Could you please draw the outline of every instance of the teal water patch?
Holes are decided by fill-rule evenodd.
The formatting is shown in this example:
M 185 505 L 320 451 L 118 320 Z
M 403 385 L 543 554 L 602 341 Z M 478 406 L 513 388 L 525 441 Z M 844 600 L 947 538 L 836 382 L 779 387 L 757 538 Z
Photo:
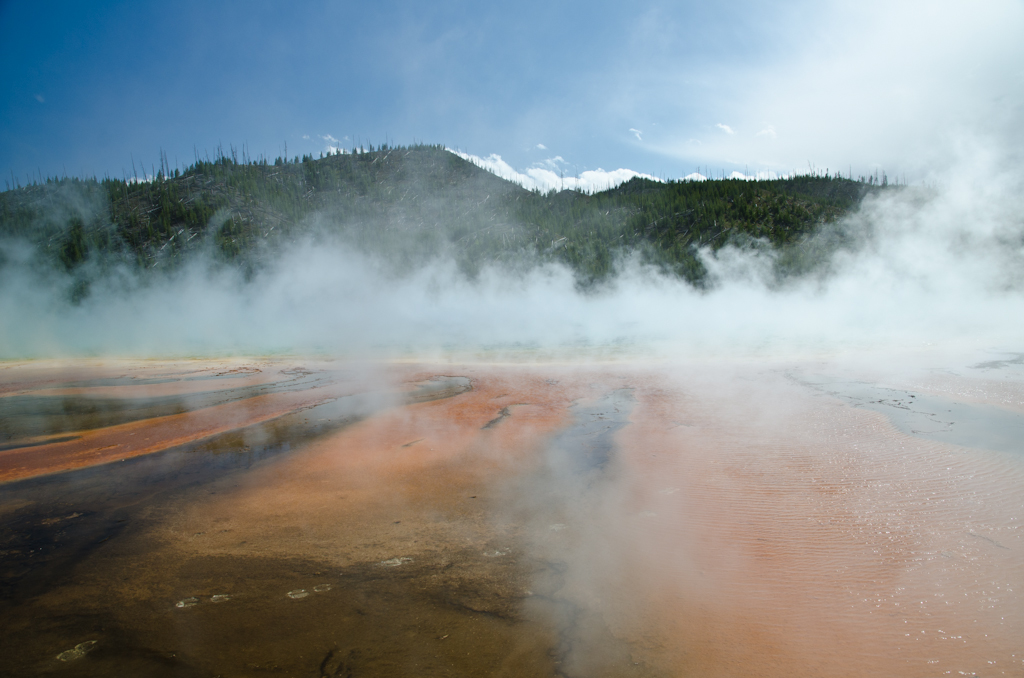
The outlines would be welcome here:
M 819 376 L 793 377 L 801 383 L 840 399 L 854 406 L 882 413 L 903 433 L 935 441 L 966 447 L 1013 453 L 1024 453 L 1024 414 L 995 406 L 962 402 L 916 391 L 879 386 L 868 382 L 837 380 Z

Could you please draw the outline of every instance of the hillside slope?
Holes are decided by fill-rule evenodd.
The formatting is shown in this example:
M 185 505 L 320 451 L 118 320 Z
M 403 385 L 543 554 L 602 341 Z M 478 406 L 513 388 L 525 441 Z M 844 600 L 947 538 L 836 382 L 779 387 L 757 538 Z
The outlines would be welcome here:
M 807 177 L 770 181 L 658 182 L 636 178 L 616 188 L 592 195 L 568 191 L 540 195 L 501 179 L 439 147 L 425 145 L 270 162 L 240 162 L 224 155 L 213 161 L 198 161 L 183 172 L 160 172 L 150 181 L 56 179 L 0 194 L 0 239 L 28 241 L 39 250 L 39 262 L 81 277 L 117 262 L 142 270 L 174 268 L 196 252 L 210 253 L 225 263 L 255 272 L 289 242 L 308 237 L 339 241 L 381 259 L 399 272 L 448 256 L 470 277 L 491 262 L 520 267 L 554 261 L 570 265 L 583 287 L 609 278 L 621 256 L 633 255 L 700 286 L 707 278 L 697 250 L 731 245 L 791 249 L 819 227 L 855 209 L 864 195 L 882 188 L 835 177 Z

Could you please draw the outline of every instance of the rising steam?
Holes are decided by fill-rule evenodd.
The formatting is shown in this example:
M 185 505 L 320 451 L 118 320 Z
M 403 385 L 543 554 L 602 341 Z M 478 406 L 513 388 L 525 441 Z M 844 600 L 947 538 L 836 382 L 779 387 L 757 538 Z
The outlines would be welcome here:
M 36 254 L 22 243 L 4 242 L 0 270 L 0 350 L 3 358 L 99 355 L 218 355 L 228 353 L 381 353 L 613 347 L 687 353 L 704 350 L 793 352 L 892 342 L 909 345 L 955 338 L 994 347 L 1019 338 L 1024 269 L 1024 226 L 1019 174 L 996 170 L 993 161 L 975 160 L 936 184 L 867 198 L 857 212 L 783 253 L 755 246 L 701 253 L 713 284 L 702 292 L 627 257 L 617 263 L 617 276 L 599 288 L 580 292 L 569 269 L 550 263 L 514 267 L 486 266 L 476 278 L 467 277 L 452 260 L 441 256 L 399 272 L 381 258 L 337 241 L 312 237 L 288 245 L 251 278 L 200 253 L 172 272 L 142 276 L 128 267 L 108 265 L 78 305 L 68 302 L 73 277 L 40 266 Z

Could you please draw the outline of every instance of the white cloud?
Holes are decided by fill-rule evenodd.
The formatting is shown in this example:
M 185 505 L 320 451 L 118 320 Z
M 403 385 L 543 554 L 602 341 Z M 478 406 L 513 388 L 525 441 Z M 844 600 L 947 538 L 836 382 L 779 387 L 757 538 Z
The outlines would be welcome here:
M 621 118 L 660 109 L 682 121 L 659 134 L 659 152 L 688 162 L 721 163 L 727 159 L 782 171 L 808 165 L 846 169 L 865 174 L 876 167 L 915 174 L 920 180 L 951 165 L 973 144 L 1010 150 L 1024 148 L 1024 127 L 1019 124 L 1024 111 L 1024 4 L 1014 0 L 995 0 L 983 3 L 948 0 L 931 7 L 904 0 L 865 0 L 859 3 L 815 3 L 781 21 L 764 20 L 760 39 L 764 46 L 763 59 L 721 59 L 701 74 L 687 67 L 683 52 L 665 54 L 640 87 L 629 84 L 635 73 L 623 73 L 620 89 L 629 93 L 627 106 L 616 112 Z M 701 119 L 731 120 L 702 135 L 695 134 Z M 645 30 L 667 34 L 671 27 L 654 22 Z M 728 129 L 761 130 L 755 135 L 728 134 Z M 696 136 L 705 143 L 698 150 L 686 141 Z
M 537 149 L 543 150 L 547 150 L 547 148 L 544 144 L 540 143 L 539 142 L 536 146 Z
M 721 123 L 716 123 L 716 127 L 720 129 L 729 135 L 735 135 L 735 131 L 729 126 L 725 124 Z
M 322 140 L 327 142 L 323 150 L 324 153 L 329 154 L 345 154 L 351 151 L 341 146 L 341 141 L 330 134 L 317 136 Z M 344 139 L 348 139 L 347 135 Z
M 629 131 L 633 133 L 639 141 L 642 141 L 642 136 L 641 138 L 642 132 L 639 130 L 634 128 L 630 128 Z
M 761 170 L 748 175 L 738 171 L 732 171 L 727 178 L 751 181 L 758 181 L 782 179 L 789 178 L 790 174 L 782 174 L 769 170 Z
M 554 171 L 559 171 L 560 169 L 559 165 L 566 165 L 566 162 L 562 156 L 555 156 L 555 157 L 546 159 L 537 164 L 537 166 L 546 166 L 550 169 Z
M 556 172 L 557 163 L 565 163 L 560 155 L 545 161 L 546 167 L 533 167 L 521 172 L 513 168 L 497 154 L 492 154 L 484 158 L 451 149 L 446 150 L 496 175 L 518 184 L 529 190 L 539 190 L 543 192 L 566 190 L 578 190 L 586 192 L 598 192 L 615 187 L 635 177 L 640 177 L 656 181 L 661 181 L 657 177 L 622 168 L 611 171 L 601 169 L 585 171 L 574 176 L 566 176 L 564 171 Z
M 781 174 L 768 170 L 757 171 L 752 174 L 747 174 L 737 171 L 732 171 L 726 178 L 732 180 L 761 181 L 768 180 L 784 179 L 790 176 L 786 174 Z M 693 172 L 681 178 L 682 181 L 693 181 L 700 182 L 714 179 L 714 177 L 709 177 L 697 172 Z
M 523 171 L 516 170 L 497 154 L 492 154 L 484 158 L 452 149 L 446 150 L 496 175 L 518 184 L 529 190 L 538 190 L 545 192 L 552 190 L 580 190 L 586 192 L 597 192 L 615 187 L 635 177 L 640 177 L 656 181 L 663 181 L 657 177 L 623 168 L 612 171 L 600 169 L 568 174 L 569 164 L 560 156 L 546 159 Z M 761 170 L 748 174 L 734 171 L 725 178 L 745 180 L 772 180 L 789 178 L 790 174 L 767 170 Z M 681 177 L 682 181 L 707 181 L 722 177 L 706 176 L 697 171 Z
M 303 134 L 301 138 L 305 140 L 310 140 L 310 136 L 306 134 Z

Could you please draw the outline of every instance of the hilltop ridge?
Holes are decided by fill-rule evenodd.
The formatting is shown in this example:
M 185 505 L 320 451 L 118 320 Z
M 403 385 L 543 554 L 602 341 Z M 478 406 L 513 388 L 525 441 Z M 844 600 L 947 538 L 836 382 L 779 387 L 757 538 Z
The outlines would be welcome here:
M 728 244 L 790 250 L 826 223 L 833 222 L 857 207 L 866 194 L 887 189 L 838 177 L 812 176 L 760 181 L 727 180 L 658 182 L 638 177 L 600 193 L 529 191 L 434 145 L 384 146 L 359 152 L 252 161 L 221 152 L 215 160 L 198 160 L 183 171 L 163 167 L 149 181 L 53 179 L 0 194 L 0 238 L 25 240 L 39 249 L 42 261 L 75 276 L 95 275 L 95 264 L 112 261 L 142 270 L 175 268 L 197 251 L 211 253 L 219 260 L 255 272 L 289 242 L 306 237 L 333 239 L 382 259 L 399 272 L 441 257 L 451 257 L 465 274 L 473 276 L 485 265 L 499 263 L 515 266 L 557 261 L 570 266 L 583 287 L 612 277 L 618 259 L 633 255 L 697 286 L 706 284 L 706 271 L 697 252 L 702 248 L 715 251 Z

